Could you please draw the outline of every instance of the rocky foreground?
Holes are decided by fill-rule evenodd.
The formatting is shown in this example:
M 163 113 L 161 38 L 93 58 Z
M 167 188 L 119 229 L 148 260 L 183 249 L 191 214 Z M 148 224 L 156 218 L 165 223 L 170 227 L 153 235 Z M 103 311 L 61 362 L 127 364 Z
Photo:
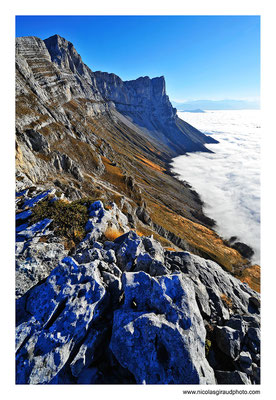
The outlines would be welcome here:
M 87 209 L 87 218 L 84 237 L 75 247 L 67 248 L 56 233 L 53 219 L 31 220 L 39 205 L 46 201 L 50 204 L 61 201 L 55 189 L 38 186 L 17 192 L 16 287 L 17 298 L 16 361 L 17 368 L 16 381 L 20 384 L 215 384 L 260 384 L 260 295 L 224 270 L 216 263 L 185 251 L 167 251 L 151 236 L 139 236 L 135 230 L 130 230 L 128 217 L 112 202 L 105 207 L 101 201 L 83 203 Z M 108 232 L 120 232 L 112 238 Z

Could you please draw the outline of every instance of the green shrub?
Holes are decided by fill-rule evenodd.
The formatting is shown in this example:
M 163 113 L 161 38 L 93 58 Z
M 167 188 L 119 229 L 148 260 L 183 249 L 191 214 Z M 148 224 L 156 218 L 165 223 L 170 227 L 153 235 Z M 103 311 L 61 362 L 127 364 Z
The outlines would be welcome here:
M 79 243 L 85 236 L 85 225 L 89 217 L 88 212 L 88 207 L 91 203 L 88 199 L 79 200 L 69 203 L 63 200 L 49 201 L 48 199 L 37 204 L 34 208 L 31 222 L 34 223 L 46 218 L 53 219 L 53 227 L 57 236 L 63 237 L 65 239 L 69 242 L 73 242 L 75 244 Z

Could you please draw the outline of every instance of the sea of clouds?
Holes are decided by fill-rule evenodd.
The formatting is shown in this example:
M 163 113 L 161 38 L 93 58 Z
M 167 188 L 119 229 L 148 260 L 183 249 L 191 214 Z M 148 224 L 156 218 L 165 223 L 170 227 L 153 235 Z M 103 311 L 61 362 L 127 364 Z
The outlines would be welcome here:
M 179 117 L 194 126 L 202 132 L 210 135 L 220 142 L 206 146 L 215 153 L 192 153 L 174 158 L 172 164 L 172 172 L 179 174 L 179 178 L 190 183 L 200 195 L 205 204 L 204 209 L 205 214 L 215 220 L 217 224 L 215 229 L 223 238 L 228 239 L 232 236 L 237 236 L 239 240 L 251 246 L 255 253 L 252 262 L 260 263 L 260 136 L 261 132 L 260 125 L 260 110 L 225 110 L 221 111 L 207 111 L 203 113 L 178 112 Z

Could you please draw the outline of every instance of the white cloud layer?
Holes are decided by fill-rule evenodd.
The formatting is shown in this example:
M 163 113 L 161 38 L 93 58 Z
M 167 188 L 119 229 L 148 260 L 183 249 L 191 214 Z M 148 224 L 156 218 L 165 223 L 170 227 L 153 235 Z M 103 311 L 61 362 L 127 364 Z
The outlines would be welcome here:
M 206 214 L 217 222 L 216 231 L 224 238 L 228 239 L 232 236 L 237 236 L 239 240 L 251 246 L 255 252 L 252 261 L 259 263 L 260 259 L 260 130 L 260 110 L 227 111 L 210 111 L 203 113 L 178 112 L 179 117 L 205 133 L 217 139 L 220 143 L 206 146 L 215 154 L 201 153 L 192 153 L 187 156 L 179 156 L 173 160 L 172 169 L 175 173 L 179 174 L 180 178 L 190 183 L 200 195 L 205 204 L 204 210 Z

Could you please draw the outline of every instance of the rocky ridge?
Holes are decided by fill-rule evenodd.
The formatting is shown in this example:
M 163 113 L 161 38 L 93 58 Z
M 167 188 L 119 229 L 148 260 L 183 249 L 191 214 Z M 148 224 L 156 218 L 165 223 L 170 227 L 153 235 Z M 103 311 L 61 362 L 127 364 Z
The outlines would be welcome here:
M 45 40 L 44 42 L 51 56 L 51 60 L 63 71 L 68 70 L 82 78 L 93 90 L 93 100 L 107 102 L 111 102 L 120 113 L 129 118 L 131 122 L 137 125 L 139 129 L 143 128 L 150 136 L 153 139 L 169 148 L 171 153 L 178 154 L 188 151 L 209 151 L 204 147 L 204 143 L 214 143 L 217 141 L 203 134 L 188 124 L 183 122 L 177 117 L 175 108 L 173 108 L 166 93 L 165 81 L 164 76 L 157 78 L 150 79 L 148 76 L 129 81 L 122 81 L 117 75 L 99 71 L 93 72 L 82 62 L 81 58 L 71 43 L 56 35 Z
M 85 226 L 86 234 L 70 254 L 58 242 L 50 220 L 32 224 L 31 215 L 37 205 L 45 200 L 58 201 L 54 190 L 41 188 L 31 193 L 26 191 L 17 194 L 21 212 L 17 214 L 21 222 L 17 234 L 17 277 L 16 282 L 18 290 L 16 343 L 17 383 L 46 384 L 97 384 L 115 383 L 178 384 L 260 384 L 260 296 L 248 286 L 224 271 L 218 264 L 185 251 L 179 252 L 167 251 L 152 237 L 138 236 L 136 232 L 128 229 L 128 219 L 113 202 L 106 210 L 101 200 L 88 205 L 88 219 Z M 104 236 L 109 226 L 126 232 L 111 242 Z M 47 242 L 39 241 L 42 237 L 48 237 Z
M 153 234 L 169 247 L 181 248 L 212 259 L 237 276 L 243 276 L 243 271 L 250 263 L 240 252 L 241 247 L 233 249 L 210 229 L 215 222 L 203 214 L 203 203 L 188 183 L 178 181 L 170 174 L 170 161 L 172 156 L 191 150 L 207 151 L 203 144 L 213 140 L 178 118 L 166 94 L 164 78 L 139 78 L 134 81 L 123 82 L 117 75 L 91 71 L 84 63 L 71 42 L 56 35 L 44 40 L 34 37 L 20 37 L 16 41 L 16 186 L 18 191 L 47 182 L 51 188 L 63 191 L 67 198 L 75 200 L 85 197 L 115 201 L 120 209 L 124 208 L 131 225 L 147 234 Z
M 17 383 L 80 383 L 132 383 L 259 384 L 260 377 L 260 295 L 244 282 L 244 273 L 255 275 L 254 267 L 249 264 L 250 251 L 241 242 L 236 248 L 218 236 L 212 229 L 214 222 L 203 214 L 201 200 L 188 183 L 180 182 L 170 174 L 169 165 L 171 156 L 193 150 L 207 151 L 203 144 L 213 140 L 178 118 L 166 94 L 164 78 L 141 77 L 134 81 L 123 82 L 117 75 L 90 71 L 70 42 L 56 35 L 45 40 L 33 37 L 17 38 L 16 49 L 16 274 L 17 331 L 16 336 Z M 259 280 L 253 281 L 249 276 L 248 282 L 259 290 Z

